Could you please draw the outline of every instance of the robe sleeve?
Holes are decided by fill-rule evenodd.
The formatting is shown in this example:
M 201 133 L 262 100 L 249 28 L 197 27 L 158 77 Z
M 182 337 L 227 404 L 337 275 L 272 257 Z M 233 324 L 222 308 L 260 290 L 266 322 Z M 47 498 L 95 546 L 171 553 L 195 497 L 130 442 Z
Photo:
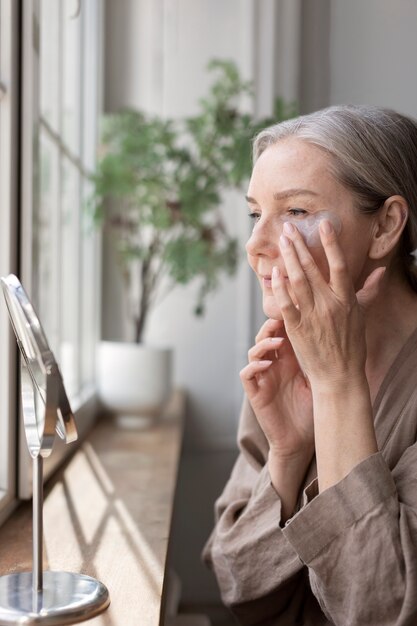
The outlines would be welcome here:
M 407 449 L 391 472 L 381 453 L 376 453 L 360 463 L 341 481 L 319 494 L 314 486 L 310 490 L 310 501 L 285 526 L 283 533 L 303 563 L 308 567 L 311 587 L 326 617 L 337 626 L 401 626 L 417 624 L 417 443 Z
M 224 603 L 231 608 L 241 624 L 272 624 L 293 625 L 308 605 L 310 614 L 318 616 L 309 623 L 316 624 L 328 623 L 319 618 L 322 614 L 310 589 L 307 569 L 301 561 L 296 551 L 284 535 L 281 526 L 281 503 L 278 495 L 272 485 L 266 462 L 268 445 L 264 436 L 249 405 L 246 400 L 241 417 L 239 431 L 240 453 L 229 480 L 215 507 L 216 526 L 203 552 L 203 559 L 215 572 Z

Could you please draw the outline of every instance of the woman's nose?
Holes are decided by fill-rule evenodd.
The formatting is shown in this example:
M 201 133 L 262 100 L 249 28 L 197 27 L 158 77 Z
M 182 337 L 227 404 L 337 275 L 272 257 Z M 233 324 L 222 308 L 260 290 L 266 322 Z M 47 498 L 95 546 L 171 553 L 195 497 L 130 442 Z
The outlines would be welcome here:
M 279 254 L 279 238 L 282 231 L 282 227 L 265 223 L 257 222 L 254 227 L 252 232 L 246 244 L 246 253 L 252 256 L 262 255 L 266 256 L 275 257 Z

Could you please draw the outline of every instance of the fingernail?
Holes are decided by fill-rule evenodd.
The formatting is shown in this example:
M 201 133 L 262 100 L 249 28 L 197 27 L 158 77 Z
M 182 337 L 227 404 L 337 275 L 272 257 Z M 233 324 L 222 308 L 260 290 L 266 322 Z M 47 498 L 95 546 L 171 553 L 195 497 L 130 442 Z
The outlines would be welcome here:
M 286 248 L 290 246 L 290 241 L 286 236 L 282 235 L 280 237 L 280 243 L 281 247 Z
M 293 224 L 289 222 L 285 222 L 283 226 L 283 231 L 287 234 L 292 234 L 295 232 L 295 228 Z
M 261 366 L 266 366 L 264 367 L 271 365 L 272 363 L 272 361 L 270 360 L 261 360 L 257 363 Z
M 326 234 L 330 234 L 332 231 L 332 226 L 329 220 L 322 220 L 320 223 L 320 227 L 323 233 Z
M 279 278 L 280 274 L 280 272 L 277 266 L 274 266 L 272 269 L 272 279 L 275 283 Z

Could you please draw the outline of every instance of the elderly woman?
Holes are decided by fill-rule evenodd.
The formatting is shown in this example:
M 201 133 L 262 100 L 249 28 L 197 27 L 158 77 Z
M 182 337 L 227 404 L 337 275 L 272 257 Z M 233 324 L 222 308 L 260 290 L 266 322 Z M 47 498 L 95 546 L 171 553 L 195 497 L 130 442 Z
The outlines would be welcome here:
M 417 280 L 412 252 L 417 245 L 417 123 L 393 111 L 369 106 L 338 106 L 282 123 L 260 132 L 254 143 L 254 166 L 247 197 L 254 228 L 246 247 L 249 262 L 261 285 L 266 322 L 260 329 L 241 378 L 246 395 L 239 428 L 240 453 L 231 476 L 216 505 L 216 525 L 203 555 L 215 572 L 224 600 L 241 624 L 369 626 L 417 624 Z

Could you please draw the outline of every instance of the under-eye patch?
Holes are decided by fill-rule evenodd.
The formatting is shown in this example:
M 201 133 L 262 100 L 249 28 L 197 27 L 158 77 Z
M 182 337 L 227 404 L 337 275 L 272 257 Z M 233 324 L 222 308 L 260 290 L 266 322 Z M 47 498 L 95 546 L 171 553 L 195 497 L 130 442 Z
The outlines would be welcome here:
M 290 215 L 281 216 L 282 222 L 288 222 L 294 225 L 302 236 L 307 246 L 311 248 L 316 247 L 322 247 L 319 230 L 320 222 L 326 219 L 331 222 L 336 234 L 340 234 L 342 228 L 342 224 L 340 218 L 332 212 L 323 210 L 305 217 L 298 217 Z

